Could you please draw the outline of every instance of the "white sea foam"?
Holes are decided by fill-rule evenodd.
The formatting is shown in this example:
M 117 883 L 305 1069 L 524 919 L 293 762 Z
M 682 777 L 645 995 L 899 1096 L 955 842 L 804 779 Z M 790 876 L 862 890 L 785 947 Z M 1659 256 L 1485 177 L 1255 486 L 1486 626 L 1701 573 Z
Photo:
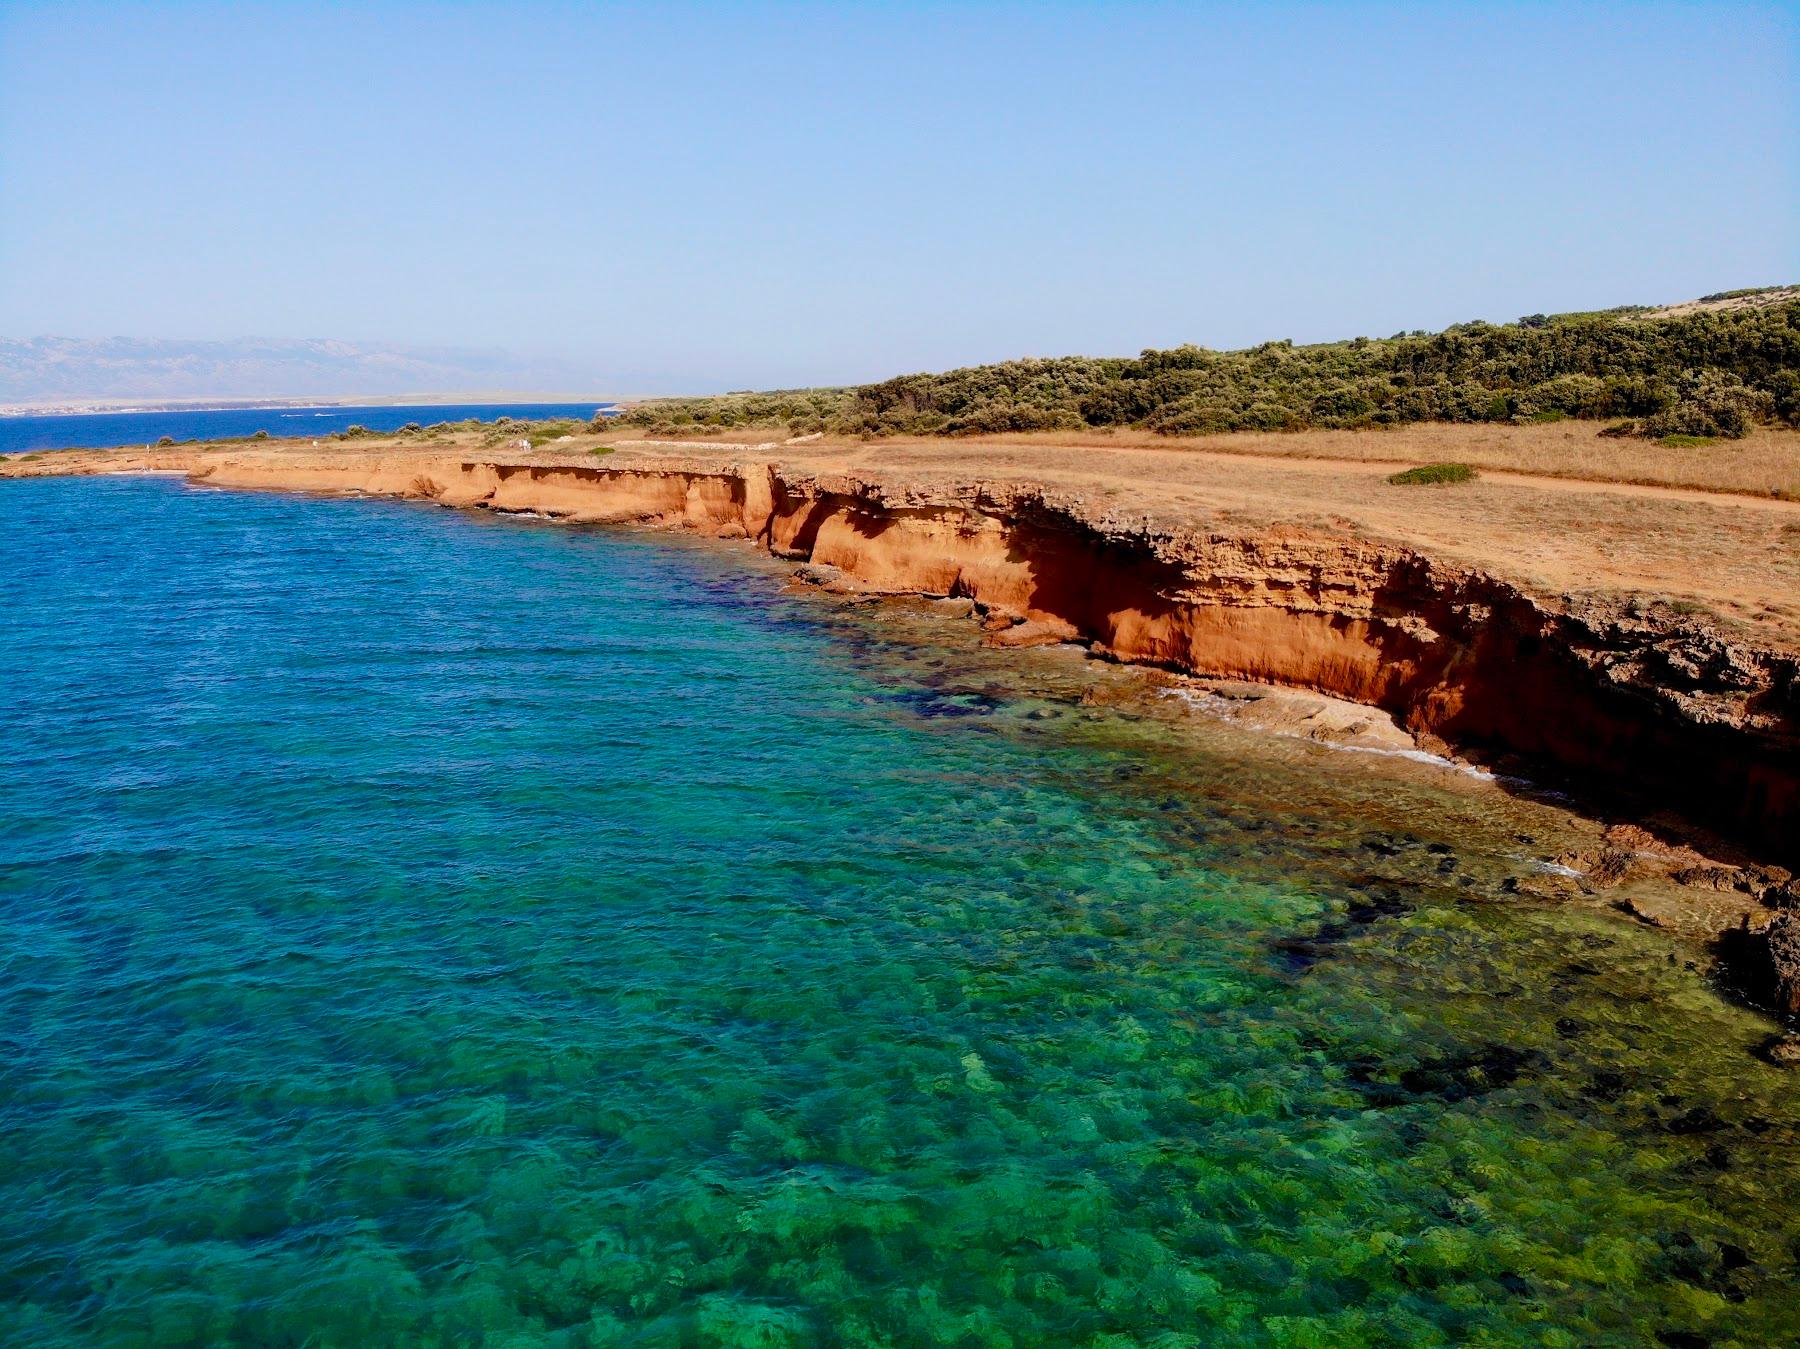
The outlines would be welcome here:
M 1401 749 L 1336 743 L 1320 741 L 1329 748 L 1405 759 L 1435 766 L 1450 768 L 1482 781 L 1494 781 L 1496 774 L 1472 764 L 1416 749 Z
M 1578 879 L 1585 874 L 1579 870 L 1557 862 L 1542 859 L 1520 858 L 1543 872 L 1566 877 Z

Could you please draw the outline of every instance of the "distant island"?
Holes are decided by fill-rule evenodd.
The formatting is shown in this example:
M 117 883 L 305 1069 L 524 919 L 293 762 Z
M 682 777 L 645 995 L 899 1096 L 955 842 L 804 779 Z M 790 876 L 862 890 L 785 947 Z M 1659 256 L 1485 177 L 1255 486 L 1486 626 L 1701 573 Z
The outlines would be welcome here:
M 464 392 L 434 392 L 385 395 L 273 398 L 91 399 L 12 403 L 0 403 L 0 417 L 135 413 L 174 413 L 313 408 L 443 407 L 569 403 L 591 403 L 609 405 L 619 400 L 613 397 L 588 393 L 499 391 L 477 390 Z
M 0 410 L 19 412 L 96 411 L 336 403 L 369 406 L 385 403 L 586 401 L 594 397 L 599 375 L 576 361 L 521 358 L 508 352 L 353 342 L 333 339 L 246 339 L 201 341 L 117 337 L 91 338 L 46 337 L 0 338 Z

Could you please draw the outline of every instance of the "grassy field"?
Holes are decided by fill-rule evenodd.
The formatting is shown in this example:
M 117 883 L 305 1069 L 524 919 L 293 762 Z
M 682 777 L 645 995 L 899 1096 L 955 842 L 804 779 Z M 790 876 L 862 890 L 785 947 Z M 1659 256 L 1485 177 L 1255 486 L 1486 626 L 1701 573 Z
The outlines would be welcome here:
M 1741 438 L 1691 448 L 1638 438 L 1603 437 L 1593 423 L 1569 421 L 1546 424 L 1506 425 L 1426 423 L 1368 431 L 1239 432 L 1197 437 L 1175 437 L 1134 430 L 1015 433 L 958 440 L 958 456 L 978 461 L 984 447 L 1200 452 L 1257 458 L 1333 460 L 1391 466 L 1390 471 L 1433 462 L 1458 461 L 1476 468 L 1571 479 L 1663 486 L 1800 500 L 1800 431 L 1760 426 Z M 708 432 L 686 429 L 681 436 L 698 444 L 757 444 L 782 441 L 786 429 L 777 424 Z M 861 455 L 879 463 L 886 448 L 941 443 L 932 438 L 892 438 L 864 443 L 854 438 L 823 436 L 807 445 L 848 449 L 859 446 Z M 659 438 L 638 428 L 612 428 L 605 439 L 620 445 Z

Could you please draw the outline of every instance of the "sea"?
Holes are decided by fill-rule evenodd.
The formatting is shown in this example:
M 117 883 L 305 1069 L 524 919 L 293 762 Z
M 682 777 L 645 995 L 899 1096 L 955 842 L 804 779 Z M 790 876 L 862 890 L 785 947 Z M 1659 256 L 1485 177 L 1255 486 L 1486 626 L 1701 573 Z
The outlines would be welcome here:
M 613 403 L 575 403 L 416 405 L 231 408 L 44 415 L 0 415 L 0 453 L 79 448 L 152 445 L 165 436 L 177 441 L 242 438 L 266 431 L 270 437 L 297 438 L 326 436 L 354 425 L 374 431 L 394 431 L 410 423 L 427 424 L 474 419 L 492 421 L 504 416 L 524 420 L 567 418 L 590 419 Z
M 1595 827 L 1500 781 L 1259 734 L 1211 718 L 1150 676 L 1063 648 L 997 653 L 948 604 L 823 597 L 747 545 L 364 500 L 219 491 L 164 476 L 1 480 L 0 637 L 0 1340 L 9 1345 L 979 1346 L 1780 1345 L 1800 1326 L 1800 1091 L 1752 1052 L 1771 1025 L 1709 985 L 1703 956 L 1603 903 L 1536 900 L 1528 882 Z

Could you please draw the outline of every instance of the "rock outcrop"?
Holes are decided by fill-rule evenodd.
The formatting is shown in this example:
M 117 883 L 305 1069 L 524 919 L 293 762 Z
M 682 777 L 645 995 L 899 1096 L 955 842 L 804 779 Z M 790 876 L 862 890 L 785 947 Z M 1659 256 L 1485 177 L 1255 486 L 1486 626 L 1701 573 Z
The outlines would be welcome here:
M 1800 1017 L 1800 911 L 1776 910 L 1746 914 L 1739 929 L 1726 935 L 1721 944 L 1726 967 L 1748 998 L 1787 1017 Z

